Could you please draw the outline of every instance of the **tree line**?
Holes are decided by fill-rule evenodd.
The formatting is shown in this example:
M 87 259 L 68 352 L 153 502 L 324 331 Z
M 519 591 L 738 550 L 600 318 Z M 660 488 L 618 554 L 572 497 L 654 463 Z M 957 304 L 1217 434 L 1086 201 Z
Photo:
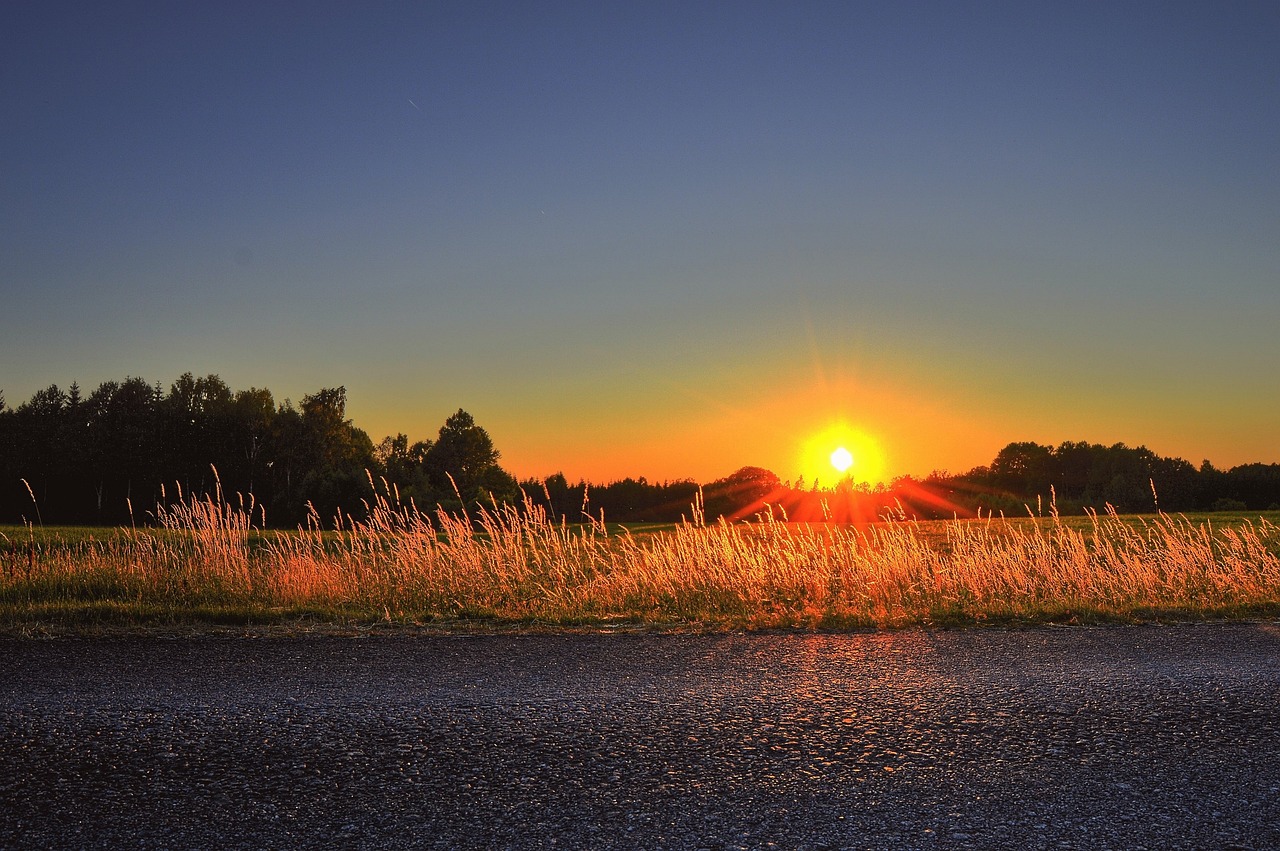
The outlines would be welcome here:
M 314 513 L 326 527 L 340 514 L 359 515 L 372 497 L 371 475 L 398 487 L 402 498 L 429 510 L 441 505 L 452 510 L 483 500 L 510 501 L 518 497 L 518 484 L 497 464 L 499 455 L 486 431 L 461 409 L 446 420 L 435 439 L 410 443 L 403 434 L 376 444 L 346 416 L 346 387 L 324 388 L 299 400 L 277 402 L 270 390 L 253 388 L 233 392 L 217 374 L 198 378 L 187 372 L 167 389 L 139 378 L 105 382 L 86 397 L 74 382 L 65 392 L 54 384 L 12 410 L 0 403 L 0 522 L 30 521 L 106 525 L 144 522 L 156 505 L 194 494 L 252 495 L 259 514 L 254 521 L 285 528 L 302 524 Z
M 1248 464 L 1224 470 L 1157 455 L 1144 447 L 1065 442 L 1056 447 L 1021 441 L 1002 448 L 990 464 L 955 475 L 937 471 L 922 479 L 907 476 L 871 488 L 844 482 L 829 488 L 787 482 L 763 468 L 747 467 L 704 485 L 689 479 L 659 482 L 633 477 L 607 483 L 569 482 L 563 474 L 519 482 L 499 464 L 500 455 L 488 433 L 463 409 L 448 417 L 434 438 L 411 442 L 407 435 L 388 436 L 376 444 L 346 416 L 346 388 L 323 388 L 294 404 L 258 387 L 233 392 L 217 375 L 198 377 L 186 372 L 166 389 L 139 378 L 105 382 L 86 397 L 74 382 L 66 391 L 52 385 L 11 409 L 0 392 L 0 522 L 113 525 L 145 522 L 157 505 L 195 494 L 252 495 L 257 523 L 290 529 L 315 516 L 327 527 L 339 516 L 362 517 L 376 489 L 427 513 L 439 507 L 454 512 L 529 499 L 558 519 L 672 523 L 697 511 L 708 519 L 753 517 L 762 513 L 789 520 L 863 522 L 886 518 L 937 518 L 1050 511 L 1049 500 L 1064 515 L 1113 506 L 1119 512 L 1280 509 L 1280 464 Z

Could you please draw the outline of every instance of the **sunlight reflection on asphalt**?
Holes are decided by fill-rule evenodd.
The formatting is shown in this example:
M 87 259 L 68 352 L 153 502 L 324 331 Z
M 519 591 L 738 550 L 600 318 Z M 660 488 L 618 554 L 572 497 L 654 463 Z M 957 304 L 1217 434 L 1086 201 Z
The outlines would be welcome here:
M 1280 846 L 1280 629 L 1266 625 L 829 634 L 825 635 L 424 637 L 3 642 L 0 685 L 0 843 L 7 847 L 317 844 L 375 847 L 762 847 L 772 840 L 785 847 L 1164 847 L 1170 845 L 1260 847 Z

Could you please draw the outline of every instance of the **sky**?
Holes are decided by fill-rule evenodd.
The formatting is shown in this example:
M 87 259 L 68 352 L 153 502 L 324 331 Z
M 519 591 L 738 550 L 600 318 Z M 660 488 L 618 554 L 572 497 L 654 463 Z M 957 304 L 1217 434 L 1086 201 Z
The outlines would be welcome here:
M 789 478 L 836 476 L 824 460 L 836 443 L 849 444 L 859 480 L 971 469 L 1012 441 L 1123 443 L 1222 467 L 1280 459 L 1280 4 L 1146 2 L 306 3 L 15 3 L 0 5 L 0 383 L 11 408 L 44 387 L 141 377 L 167 386 L 182 373 L 218 374 L 234 389 L 268 387 L 279 401 L 345 385 L 349 416 L 372 437 L 430 438 L 461 407 L 491 433 L 506 468 L 519 477 L 714 479 L 751 464 Z

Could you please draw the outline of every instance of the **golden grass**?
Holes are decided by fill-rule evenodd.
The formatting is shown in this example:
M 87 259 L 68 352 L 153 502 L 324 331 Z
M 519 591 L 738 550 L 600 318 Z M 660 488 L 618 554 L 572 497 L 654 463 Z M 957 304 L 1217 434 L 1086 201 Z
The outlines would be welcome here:
M 612 532 L 600 522 L 579 527 L 555 522 L 534 503 L 480 509 L 469 518 L 438 511 L 430 516 L 379 495 L 361 522 L 342 516 L 327 533 L 316 516 L 295 534 L 257 535 L 253 502 L 232 504 L 214 496 L 157 509 L 157 527 L 64 546 L 31 540 L 26 548 L 12 545 L 0 571 L 0 625 L 22 629 L 34 623 L 124 622 L 184 624 L 203 621 L 266 623 L 298 617 L 344 622 L 545 624 L 565 627 L 623 622 L 710 629 L 887 627 L 921 624 L 1084 622 L 1264 616 L 1280 614 L 1280 527 L 1265 518 L 1226 528 L 1163 514 L 1147 520 L 1095 514 L 1084 527 L 1066 525 L 1055 514 L 1030 524 L 997 518 L 933 523 L 891 522 L 865 527 L 791 525 L 766 514 L 748 523 L 705 522 L 697 504 L 690 519 L 670 530 L 646 535 Z

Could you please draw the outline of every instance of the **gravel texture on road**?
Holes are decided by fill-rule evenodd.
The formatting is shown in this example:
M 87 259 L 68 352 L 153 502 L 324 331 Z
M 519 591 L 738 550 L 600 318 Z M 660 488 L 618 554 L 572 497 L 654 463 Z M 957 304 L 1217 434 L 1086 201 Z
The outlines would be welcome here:
M 0 641 L 0 845 L 10 848 L 273 847 L 426 848 L 1280 848 L 1280 625 L 1250 624 L 1127 628 L 705 636 L 651 635 L 317 638 L 52 639 Z

